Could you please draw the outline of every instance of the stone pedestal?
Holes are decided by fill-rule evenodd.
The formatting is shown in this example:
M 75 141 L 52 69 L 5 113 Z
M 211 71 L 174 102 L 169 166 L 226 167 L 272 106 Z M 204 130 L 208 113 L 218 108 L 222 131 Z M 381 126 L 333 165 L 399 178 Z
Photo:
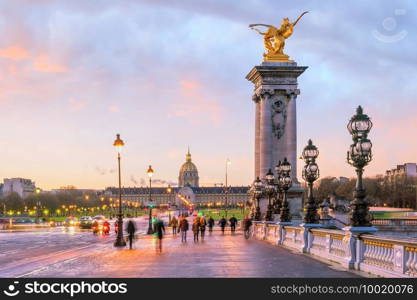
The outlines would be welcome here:
M 300 213 L 302 209 L 302 202 L 303 192 L 304 192 L 303 188 L 298 185 L 296 185 L 289 190 L 287 194 L 287 198 L 291 215 L 294 216 L 300 216 Z M 259 202 L 260 210 L 262 214 L 263 218 L 267 210 L 268 204 L 268 199 L 266 196 L 265 198 L 261 198 Z M 273 215 L 274 219 L 274 222 L 278 222 L 280 220 L 280 216 L 279 214 L 275 214 Z M 252 204 L 255 205 L 255 203 Z
M 310 233 L 310 229 L 315 228 L 319 228 L 323 226 L 321 224 L 303 223 L 299 226 L 303 228 L 302 232 L 303 238 L 303 244 L 300 250 L 300 251 L 307 254 L 312 245 L 312 235 L 308 233 Z
M 294 186 L 288 191 L 288 200 L 290 211 L 292 215 L 299 215 L 302 208 L 302 203 L 303 189 L 299 186 L 297 178 L 297 129 L 296 100 L 299 93 L 297 78 L 308 68 L 304 66 L 297 66 L 297 62 L 263 62 L 262 64 L 254 67 L 246 77 L 250 81 L 254 84 L 254 94 L 252 98 L 255 103 L 255 177 L 263 179 L 270 168 L 276 177 L 275 166 L 286 157 L 292 166 L 291 176 L 293 180 Z M 265 214 L 268 202 L 265 198 L 260 201 L 261 214 Z
M 360 234 L 367 234 L 374 233 L 378 230 L 374 227 L 357 227 L 347 226 L 342 229 L 346 232 L 343 241 L 346 245 L 347 252 L 347 256 L 344 262 L 341 264 L 350 269 L 355 269 L 359 270 L 360 268 L 361 260 L 363 255 L 364 249 L 363 245 L 360 240 Z
M 296 145 L 297 141 L 296 114 L 296 100 L 297 96 L 300 92 L 298 88 L 297 78 L 308 68 L 304 66 L 297 66 L 297 62 L 263 62 L 262 64 L 253 68 L 246 77 L 249 80 L 255 84 L 254 93 L 252 98 L 256 105 L 255 122 L 255 177 L 264 178 L 270 168 L 275 173 L 275 167 L 280 159 L 282 162 L 285 156 L 293 167 L 291 174 L 295 184 L 297 181 L 297 152 Z

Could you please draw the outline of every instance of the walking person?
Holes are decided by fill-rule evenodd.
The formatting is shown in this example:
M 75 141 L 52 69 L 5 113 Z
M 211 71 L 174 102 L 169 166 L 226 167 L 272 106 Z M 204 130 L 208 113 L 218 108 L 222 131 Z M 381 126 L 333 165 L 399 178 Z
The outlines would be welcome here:
M 219 224 L 221 228 L 222 234 L 224 234 L 225 228 L 227 224 L 227 221 L 224 217 L 224 215 L 220 220 L 218 224 Z
M 154 225 L 154 229 L 153 227 L 155 237 L 157 238 L 156 247 L 156 251 L 162 252 L 162 242 L 163 236 L 165 233 L 165 227 L 162 220 L 156 218 L 155 217 L 153 221 Z
M 211 234 L 215 223 L 214 219 L 210 216 L 207 222 L 208 223 L 209 233 Z
M 200 229 L 200 225 L 199 218 L 195 218 L 193 222 L 192 229 L 194 236 L 194 242 L 198 242 L 198 238 Z
M 132 246 L 135 235 L 136 230 L 136 226 L 133 220 L 131 218 L 128 222 L 127 227 L 128 237 L 129 245 L 129 249 L 132 249 Z
M 236 229 L 236 226 L 238 222 L 237 218 L 233 215 L 229 220 L 230 225 L 231 229 L 231 233 L 234 234 Z
M 178 220 L 175 217 L 174 215 L 171 220 L 170 226 L 172 226 L 172 234 L 174 235 L 178 234 L 177 233 Z
M 207 224 L 204 216 L 203 215 L 200 219 L 200 226 L 201 240 L 203 241 L 204 239 L 206 227 Z
M 179 224 L 179 229 L 181 233 L 181 242 L 186 242 L 187 240 L 187 232 L 189 228 L 188 220 L 183 216 L 182 216 L 180 221 Z
M 250 235 L 250 227 L 252 226 L 252 222 L 249 216 L 246 216 L 244 220 L 243 219 L 243 223 L 244 235 L 246 239 L 249 239 Z

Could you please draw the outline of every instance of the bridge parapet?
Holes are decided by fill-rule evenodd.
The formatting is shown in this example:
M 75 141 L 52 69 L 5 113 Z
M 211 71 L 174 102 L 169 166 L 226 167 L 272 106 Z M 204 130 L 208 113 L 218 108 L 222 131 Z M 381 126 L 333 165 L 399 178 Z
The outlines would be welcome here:
M 254 222 L 252 237 L 257 239 L 264 240 L 275 245 L 278 245 L 309 254 L 322 260 L 326 260 L 339 263 L 347 269 L 352 269 L 364 271 L 376 275 L 386 277 L 413 277 L 417 278 L 417 241 L 411 241 L 403 239 L 372 235 L 368 234 L 354 235 L 347 231 L 330 229 L 314 228 L 307 228 L 299 226 L 289 226 L 260 222 Z

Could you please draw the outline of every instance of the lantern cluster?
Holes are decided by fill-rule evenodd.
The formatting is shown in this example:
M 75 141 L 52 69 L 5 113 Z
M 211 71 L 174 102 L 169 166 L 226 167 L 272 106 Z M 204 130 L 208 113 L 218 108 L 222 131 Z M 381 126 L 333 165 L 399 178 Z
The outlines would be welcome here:
M 352 135 L 353 143 L 350 147 L 347 153 L 347 160 L 349 164 L 357 168 L 362 168 L 368 164 L 372 159 L 372 143 L 367 137 L 373 125 L 370 119 L 367 115 L 363 113 L 363 109 L 360 105 L 357 109 L 356 113 L 350 120 L 347 126 L 348 131 Z

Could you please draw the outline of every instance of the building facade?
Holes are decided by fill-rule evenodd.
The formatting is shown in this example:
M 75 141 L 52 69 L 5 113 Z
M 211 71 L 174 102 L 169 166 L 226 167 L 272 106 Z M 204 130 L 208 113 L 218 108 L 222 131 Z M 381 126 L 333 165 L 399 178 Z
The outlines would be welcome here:
M 403 208 L 417 208 L 417 163 L 404 163 L 406 164 L 399 165 L 395 168 L 386 171 L 384 181 L 385 194 L 388 195 L 389 205 L 396 207 Z
M 397 165 L 397 167 L 386 171 L 385 175 L 391 180 L 394 180 L 400 176 L 413 177 L 417 177 L 417 164 L 415 163 L 406 163 L 402 165 Z
M 171 205 L 175 205 L 179 207 L 185 207 L 191 205 L 195 207 L 201 206 L 206 207 L 224 206 L 227 202 L 227 206 L 240 206 L 244 205 L 248 197 L 248 193 L 249 187 L 245 186 L 230 186 L 227 190 L 227 197 L 225 187 L 193 187 L 188 186 L 184 187 L 175 187 L 171 188 L 163 187 L 152 187 L 150 192 L 149 187 L 122 187 L 122 201 L 131 204 L 137 204 L 142 207 L 146 207 L 150 201 L 151 198 L 153 205 L 162 207 Z M 118 198 L 118 188 L 114 187 L 107 187 L 104 193 L 104 197 L 111 198 L 116 202 Z
M 5 178 L 4 180 L 2 193 L 3 191 L 3 196 L 7 196 L 14 192 L 18 194 L 23 199 L 30 195 L 35 193 L 36 187 L 35 182 L 29 179 L 19 178 Z
M 191 205 L 195 207 L 220 207 L 225 205 L 230 206 L 242 206 L 247 202 L 249 186 L 230 186 L 226 189 L 224 186 L 220 187 L 216 186 L 202 187 L 199 186 L 199 179 L 197 167 L 192 161 L 190 152 L 188 151 L 185 162 L 180 168 L 178 182 L 178 187 L 152 187 L 151 190 L 147 187 L 122 187 L 122 201 L 128 205 L 138 205 L 145 208 L 151 200 L 153 205 L 162 207 L 166 207 L 170 205 L 175 205 L 178 207 L 185 207 Z M 104 197 L 113 201 L 117 201 L 118 193 L 118 188 L 114 187 L 107 187 L 104 192 Z

